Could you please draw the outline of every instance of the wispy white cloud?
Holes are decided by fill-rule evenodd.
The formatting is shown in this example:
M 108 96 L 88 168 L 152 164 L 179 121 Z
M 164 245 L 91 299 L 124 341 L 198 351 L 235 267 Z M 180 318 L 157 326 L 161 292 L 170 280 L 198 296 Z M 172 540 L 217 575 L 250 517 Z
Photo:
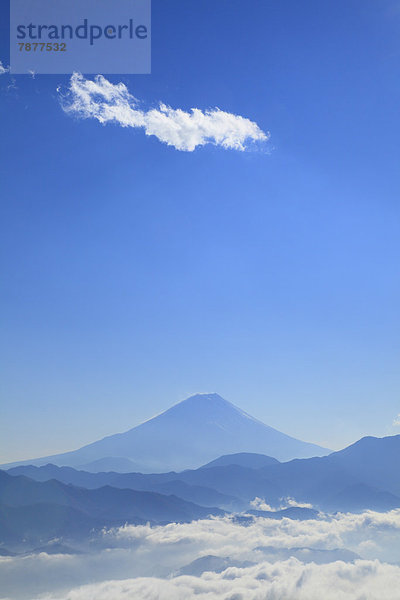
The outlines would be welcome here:
M 96 76 L 93 80 L 86 79 L 80 74 L 74 73 L 71 78 L 67 94 L 62 94 L 59 88 L 61 104 L 65 112 L 84 118 L 93 118 L 103 124 L 116 123 L 123 127 L 142 128 L 148 136 L 153 135 L 166 144 L 182 151 L 193 151 L 198 147 L 210 143 L 224 148 L 243 151 L 253 142 L 266 142 L 269 138 L 269 134 L 262 131 L 256 123 L 244 117 L 223 111 L 218 108 L 203 111 L 197 108 L 187 111 L 172 108 L 162 103 L 158 107 L 147 110 L 142 109 L 138 100 L 131 94 L 123 83 L 113 84 L 101 75 Z
M 273 512 L 280 509 L 276 508 L 275 508 L 265 502 L 265 499 L 256 496 L 250 503 L 251 507 L 258 510 L 269 511 Z
M 8 72 L 9 71 L 9 67 L 5 67 L 0 60 L 0 75 L 2 75 Z
M 392 425 L 395 427 L 399 427 L 400 425 L 400 412 L 395 418 L 393 421 Z
M 281 504 L 277 507 L 273 507 L 265 502 L 264 498 L 255 497 L 250 503 L 251 506 L 256 509 L 259 510 L 274 512 L 285 509 L 285 508 L 294 507 L 308 508 L 312 509 L 313 505 L 309 503 L 299 502 L 293 498 L 289 497 L 285 498 L 281 498 Z
M 285 499 L 285 503 L 287 507 L 297 507 L 313 509 L 313 505 L 311 503 L 299 502 L 293 498 L 292 498 L 289 497 Z

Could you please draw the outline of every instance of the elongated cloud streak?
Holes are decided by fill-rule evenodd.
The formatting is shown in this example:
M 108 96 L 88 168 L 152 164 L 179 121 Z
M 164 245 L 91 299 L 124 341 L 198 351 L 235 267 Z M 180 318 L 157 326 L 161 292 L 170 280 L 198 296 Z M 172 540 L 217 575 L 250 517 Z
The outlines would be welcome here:
M 142 128 L 148 136 L 154 135 L 162 142 L 182 151 L 193 151 L 197 147 L 210 143 L 224 148 L 244 151 L 251 142 L 266 142 L 269 138 L 269 134 L 262 131 L 256 123 L 246 118 L 223 111 L 217 108 L 204 111 L 194 108 L 189 112 L 172 108 L 162 103 L 156 109 L 142 110 L 137 99 L 131 95 L 123 83 L 113 84 L 99 74 L 92 81 L 75 72 L 71 78 L 68 93 L 60 98 L 63 111 L 84 118 L 95 118 L 102 124 L 116 123 L 124 127 Z

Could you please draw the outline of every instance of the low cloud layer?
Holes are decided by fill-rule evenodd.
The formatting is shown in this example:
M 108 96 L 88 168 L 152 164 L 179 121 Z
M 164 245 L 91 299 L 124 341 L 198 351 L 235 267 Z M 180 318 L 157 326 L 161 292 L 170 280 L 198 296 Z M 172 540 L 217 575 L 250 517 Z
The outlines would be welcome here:
M 122 581 L 110 581 L 95 585 L 88 585 L 72 591 L 66 596 L 58 596 L 56 600 L 120 600 L 124 599 L 173 600 L 280 600 L 284 598 L 288 600 L 333 600 L 397 600 L 400 583 L 400 568 L 375 561 L 359 561 L 354 564 L 340 562 L 319 566 L 313 564 L 305 565 L 295 559 L 291 559 L 278 564 L 263 563 L 249 568 L 229 568 L 219 574 L 207 572 L 200 577 L 183 576 L 167 580 L 162 580 L 155 578 L 141 578 Z
M 151 600 L 293 600 L 397 600 L 400 583 L 400 509 L 385 513 L 341 514 L 308 521 L 280 520 L 257 518 L 244 524 L 234 518 L 226 517 L 156 527 L 144 526 L 128 526 L 104 532 L 81 549 L 84 554 L 68 555 L 43 553 L 17 557 L 0 557 L 1 599 L 30 600 L 38 598 L 49 600 L 132 600 L 137 598 Z M 216 564 L 213 558 L 209 563 L 207 556 L 224 558 L 226 565 L 218 573 L 208 569 L 185 570 L 184 576 L 179 569 L 201 558 L 206 566 Z
M 164 550 L 170 556 L 183 547 L 188 562 L 200 555 L 210 555 L 227 556 L 237 560 L 260 560 L 263 552 L 258 549 L 266 546 L 281 549 L 299 547 L 326 550 L 341 548 L 347 548 L 364 558 L 400 562 L 400 508 L 384 513 L 369 511 L 360 514 L 344 513 L 317 519 L 301 521 L 284 518 L 279 520 L 262 518 L 256 518 L 245 526 L 230 517 L 207 519 L 184 524 L 171 524 L 161 527 L 139 526 L 127 526 L 104 533 L 104 544 L 130 547 L 134 544 L 141 546 L 141 554 L 154 548 L 161 552 Z
M 113 84 L 101 75 L 96 76 L 92 81 L 77 73 L 73 73 L 67 94 L 61 94 L 59 89 L 62 108 L 66 113 L 87 119 L 92 118 L 103 124 L 114 123 L 127 127 L 143 129 L 146 135 L 157 137 L 160 141 L 181 151 L 193 151 L 198 147 L 209 143 L 228 149 L 244 151 L 251 143 L 268 141 L 269 134 L 262 131 L 256 123 L 244 117 L 226 112 L 216 108 L 204 111 L 193 107 L 189 112 L 172 108 L 162 103 L 156 108 L 145 110 L 141 108 L 138 100 L 130 94 L 124 83 Z

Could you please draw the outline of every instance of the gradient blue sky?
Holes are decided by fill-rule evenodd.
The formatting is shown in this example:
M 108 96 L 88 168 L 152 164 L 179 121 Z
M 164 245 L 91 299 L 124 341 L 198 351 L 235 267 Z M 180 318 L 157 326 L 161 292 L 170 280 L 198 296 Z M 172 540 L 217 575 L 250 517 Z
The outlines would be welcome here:
M 391 0 L 278 0 L 201 0 L 153 0 L 153 75 L 108 77 L 113 83 L 123 81 L 137 98 L 151 106 L 160 101 L 181 109 L 217 107 L 247 117 L 272 134 L 268 151 L 239 152 L 210 146 L 183 153 L 135 130 L 70 117 L 61 110 L 56 88 L 68 83 L 68 76 L 0 76 L 1 310 L 1 462 L 73 449 L 110 433 L 125 430 L 195 392 L 215 391 L 270 425 L 295 436 L 337 449 L 367 434 L 384 435 L 400 431 L 391 424 L 400 410 L 400 186 L 400 2 Z M 8 13 L 1 3 L 0 61 L 8 65 Z

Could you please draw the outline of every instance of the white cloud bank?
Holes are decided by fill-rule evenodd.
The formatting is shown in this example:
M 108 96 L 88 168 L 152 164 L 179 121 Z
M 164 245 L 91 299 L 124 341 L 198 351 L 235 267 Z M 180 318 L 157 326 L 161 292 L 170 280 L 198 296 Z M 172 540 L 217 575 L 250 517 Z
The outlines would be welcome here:
M 81 587 L 61 596 L 46 596 L 45 599 L 70 600 L 134 600 L 138 599 L 155 600 L 319 600 L 392 600 L 398 600 L 400 581 L 400 568 L 377 561 L 358 561 L 354 564 L 347 564 L 340 561 L 327 565 L 303 564 L 294 558 L 277 564 L 262 563 L 253 567 L 243 568 L 230 567 L 221 573 L 206 572 L 200 577 L 182 576 L 167 580 L 152 578 L 140 578 L 121 581 L 111 581 Z
M 64 111 L 82 118 L 95 118 L 102 124 L 115 123 L 123 127 L 142 128 L 148 136 L 154 135 L 162 142 L 181 151 L 193 151 L 197 147 L 210 143 L 224 148 L 244 151 L 250 143 L 267 141 L 270 135 L 262 131 L 256 123 L 246 118 L 223 111 L 217 108 L 204 111 L 193 107 L 189 112 L 179 109 L 174 109 L 162 103 L 157 108 L 142 110 L 137 99 L 131 95 L 124 83 L 113 84 L 101 75 L 96 76 L 93 80 L 85 79 L 81 74 L 75 73 L 71 77 L 68 93 L 61 96 L 61 104 Z
M 229 517 L 202 520 L 184 524 L 171 524 L 164 526 L 130 526 L 104 532 L 101 539 L 83 549 L 87 553 L 75 555 L 49 555 L 45 553 L 16 557 L 0 557 L 0 598 L 12 600 L 95 600 L 359 600 L 398 600 L 400 585 L 400 509 L 384 513 L 341 514 L 308 521 L 280 520 L 257 518 L 246 526 Z M 242 563 L 244 567 L 230 566 L 220 573 L 208 571 L 199 576 L 177 574 L 180 568 L 197 559 L 209 556 L 229 557 L 228 564 Z M 346 548 L 362 557 L 345 563 Z
M 369 511 L 360 514 L 342 513 L 322 518 L 301 521 L 285 518 L 277 520 L 266 518 L 255 518 L 251 523 L 244 526 L 229 517 L 207 519 L 184 524 L 172 524 L 157 527 L 128 525 L 124 527 L 104 533 L 104 542 L 108 545 L 130 548 L 134 545 L 140 547 L 140 555 L 144 556 L 147 552 L 164 554 L 169 558 L 176 556 L 178 562 L 186 558 L 187 563 L 200 556 L 209 555 L 228 556 L 237 560 L 253 560 L 258 562 L 261 558 L 260 548 L 265 546 L 281 549 L 297 547 L 330 550 L 338 548 L 347 548 L 367 559 L 376 559 L 400 562 L 400 508 L 384 513 Z

